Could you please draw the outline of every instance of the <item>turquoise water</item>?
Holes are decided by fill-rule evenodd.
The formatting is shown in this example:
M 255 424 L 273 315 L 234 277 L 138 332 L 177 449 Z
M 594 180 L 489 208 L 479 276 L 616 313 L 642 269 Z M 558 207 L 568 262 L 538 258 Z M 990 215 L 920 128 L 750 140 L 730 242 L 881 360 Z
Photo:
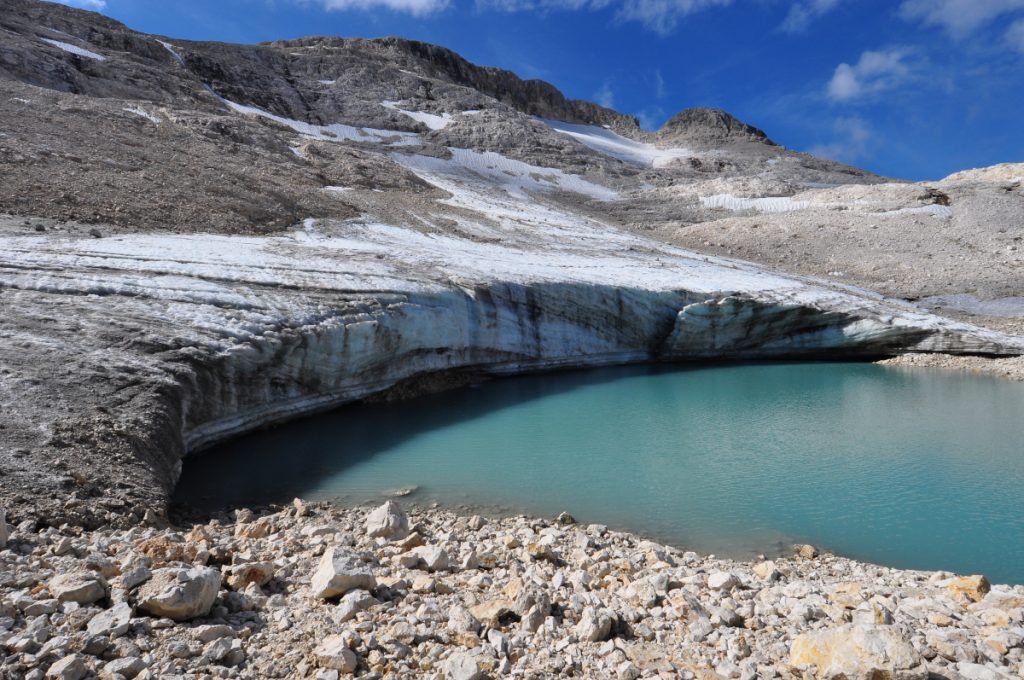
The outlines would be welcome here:
M 621 368 L 506 379 L 398 404 L 350 407 L 237 439 L 187 461 L 176 500 L 192 505 L 288 501 L 297 495 L 309 499 L 379 500 L 388 490 L 406 486 L 419 487 L 406 501 L 551 516 L 566 510 L 582 521 L 633 531 L 682 547 L 734 557 L 777 552 L 796 542 L 810 542 L 849 556 L 893 566 L 987 574 L 993 581 L 1024 583 L 1024 384 L 962 374 L 922 370 L 909 371 L 862 364 L 772 364 L 679 369 Z

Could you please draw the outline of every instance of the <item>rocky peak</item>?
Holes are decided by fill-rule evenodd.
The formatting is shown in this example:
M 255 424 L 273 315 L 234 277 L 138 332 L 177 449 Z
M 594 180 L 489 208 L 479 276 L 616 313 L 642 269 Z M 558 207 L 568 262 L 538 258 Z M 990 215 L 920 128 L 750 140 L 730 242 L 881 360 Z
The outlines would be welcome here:
M 761 130 L 745 123 L 723 110 L 714 108 L 694 107 L 685 109 L 668 120 L 656 134 L 660 140 L 699 146 L 717 146 L 724 143 L 739 142 L 755 142 L 773 146 L 777 145 Z

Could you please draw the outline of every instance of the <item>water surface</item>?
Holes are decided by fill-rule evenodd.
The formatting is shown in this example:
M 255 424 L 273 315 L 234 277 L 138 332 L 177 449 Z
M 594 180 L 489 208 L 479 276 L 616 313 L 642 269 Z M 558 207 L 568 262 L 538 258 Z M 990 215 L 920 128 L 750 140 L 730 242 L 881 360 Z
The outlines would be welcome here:
M 179 501 L 200 506 L 308 499 L 378 500 L 390 489 L 416 485 L 409 502 L 433 501 L 550 516 L 564 510 L 583 520 L 641 533 L 678 546 L 735 557 L 775 552 L 795 541 L 810 542 L 856 558 L 900 567 L 984 573 L 996 582 L 1024 582 L 1024 384 L 950 372 L 890 368 L 861 364 L 775 364 L 725 366 L 675 370 L 635 367 L 513 378 L 396 404 L 349 407 L 234 440 L 187 461 L 177 495 Z

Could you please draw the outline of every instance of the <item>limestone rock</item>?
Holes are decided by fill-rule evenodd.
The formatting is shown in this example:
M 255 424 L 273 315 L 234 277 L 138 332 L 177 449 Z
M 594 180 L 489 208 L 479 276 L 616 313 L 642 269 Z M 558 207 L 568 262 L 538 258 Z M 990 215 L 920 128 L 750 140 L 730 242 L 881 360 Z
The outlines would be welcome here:
M 354 589 L 346 593 L 341 599 L 334 613 L 333 617 L 336 622 L 341 623 L 348 621 L 355 617 L 358 613 L 365 610 L 374 605 L 379 604 L 378 600 L 372 596 L 369 592 L 361 589 Z
M 52 664 L 46 672 L 46 677 L 58 680 L 80 680 L 88 675 L 89 669 L 82 656 L 75 654 L 71 654 Z
M 113 678 L 120 676 L 129 680 L 134 678 L 147 668 L 146 663 L 139 658 L 135 657 L 126 657 L 113 660 L 105 665 L 101 674 L 101 678 Z
M 514 603 L 510 600 L 502 598 L 498 598 L 481 603 L 470 608 L 469 611 L 478 621 L 492 627 L 502 627 L 510 621 L 515 619 L 514 609 Z
M 811 665 L 816 666 L 819 677 L 873 678 L 913 677 L 913 674 L 899 673 L 920 667 L 923 660 L 914 647 L 891 626 L 849 625 L 805 633 L 798 636 L 793 640 L 790 651 L 790 664 L 799 667 Z M 922 670 L 920 678 L 927 677 L 927 672 Z
M 87 626 L 87 632 L 91 635 L 105 635 L 115 638 L 127 632 L 132 614 L 132 607 L 126 603 L 119 603 L 113 607 L 98 614 L 91 619 Z
M 985 575 L 974 575 L 954 579 L 948 586 L 948 590 L 954 598 L 962 595 L 974 602 L 980 602 L 990 592 L 991 586 Z
M 707 582 L 708 587 L 714 590 L 728 591 L 739 585 L 740 581 L 734 574 L 727 572 L 716 572 L 709 575 Z
M 408 517 L 397 502 L 390 500 L 371 512 L 366 518 L 365 527 L 367 535 L 371 537 L 381 537 L 391 540 L 400 540 L 409 535 L 409 526 Z
M 274 577 L 274 564 L 267 562 L 251 562 L 232 566 L 228 572 L 226 579 L 227 585 L 234 590 L 238 591 L 242 590 L 251 583 L 261 587 L 265 585 Z
M 815 559 L 819 554 L 818 548 L 810 544 L 800 544 L 793 547 L 797 555 L 805 559 Z
M 577 637 L 583 642 L 599 642 L 607 639 L 611 632 L 614 620 L 607 610 L 599 610 L 589 606 L 584 611 L 582 616 L 575 629 Z
M 450 561 L 447 552 L 442 548 L 435 546 L 421 546 L 413 549 L 410 553 L 418 558 L 419 565 L 429 571 L 440 571 L 448 569 Z
M 321 599 L 328 599 L 340 596 L 353 589 L 360 588 L 371 591 L 376 585 L 376 579 L 370 570 L 355 553 L 343 548 L 334 547 L 325 552 L 312 579 L 311 586 L 314 596 Z
M 753 565 L 752 570 L 755 575 L 762 580 L 770 582 L 779 580 L 782 575 L 777 569 L 774 561 L 768 560 Z
M 109 588 L 105 579 L 97 573 L 88 571 L 78 571 L 72 573 L 59 575 L 50 580 L 48 587 L 52 595 L 62 602 L 73 602 L 84 605 L 93 603 L 109 595 Z
M 340 635 L 328 635 L 313 653 L 314 658 L 319 667 L 335 670 L 346 673 L 353 673 L 358 665 L 358 658 L 354 652 L 347 647 L 345 638 Z
M 451 680 L 481 680 L 484 676 L 479 664 L 472 656 L 464 652 L 455 652 L 447 659 L 443 665 L 445 673 L 445 677 Z
M 139 588 L 138 595 L 138 606 L 140 610 L 155 616 L 181 621 L 207 615 L 215 601 L 221 585 L 221 574 L 212 568 L 195 568 L 189 569 L 163 568 L 155 571 L 152 578 Z

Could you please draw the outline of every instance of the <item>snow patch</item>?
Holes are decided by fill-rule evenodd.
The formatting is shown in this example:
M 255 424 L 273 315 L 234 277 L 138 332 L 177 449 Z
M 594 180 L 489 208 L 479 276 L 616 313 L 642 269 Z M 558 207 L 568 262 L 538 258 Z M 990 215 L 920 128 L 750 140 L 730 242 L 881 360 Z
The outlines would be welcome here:
M 712 196 L 700 198 L 702 206 L 711 209 L 723 209 L 735 211 L 752 210 L 763 213 L 781 213 L 809 209 L 813 204 L 808 201 L 797 201 L 790 197 L 741 198 L 728 194 L 720 194 Z
M 46 38 L 41 38 L 41 40 L 66 52 L 82 57 L 100 61 L 106 60 L 106 57 L 95 52 L 64 42 Z
M 935 204 L 930 205 L 910 208 L 904 208 L 877 213 L 873 213 L 882 216 L 921 215 L 927 215 L 938 218 L 946 219 L 952 217 L 952 209 L 947 206 L 943 206 Z
M 563 191 L 581 194 L 601 201 L 614 200 L 619 196 L 615 190 L 588 181 L 558 169 L 546 168 L 515 160 L 494 152 L 482 152 L 457 148 L 448 148 L 452 155 L 451 159 L 443 159 L 421 155 L 411 156 L 392 155 L 393 160 L 422 175 L 426 180 L 452 193 L 459 193 L 460 185 L 469 186 L 484 194 L 497 188 L 509 196 L 521 200 L 529 200 L 529 193 L 547 193 L 555 191 Z
M 446 113 L 438 115 L 426 112 L 415 111 L 411 111 L 400 108 L 397 101 L 382 101 L 381 105 L 389 109 L 397 111 L 412 119 L 422 123 L 432 130 L 439 130 L 445 128 L 450 122 L 452 117 L 451 114 Z
M 123 110 L 144 118 L 158 125 L 161 123 L 161 119 L 138 106 L 128 106 L 123 108 Z
M 338 81 L 334 80 L 318 80 L 318 82 L 324 85 L 333 85 Z
M 660 149 L 653 145 L 632 140 L 602 127 L 567 123 L 551 119 L 539 118 L 540 121 L 555 130 L 572 137 L 586 146 L 606 155 L 640 166 L 657 168 L 664 167 L 676 159 L 694 156 L 693 152 L 684 148 Z
M 230 108 L 242 114 L 262 117 L 286 125 L 303 136 L 324 141 L 349 141 L 369 143 L 377 143 L 394 142 L 398 144 L 419 144 L 419 136 L 414 133 L 368 128 L 359 128 L 345 124 L 317 125 L 279 116 L 255 107 L 241 104 L 220 97 L 221 101 Z
M 174 46 L 164 41 L 157 40 L 157 42 L 162 45 L 165 49 L 171 53 L 174 58 L 180 65 L 184 66 L 185 64 L 184 60 L 177 50 Z

